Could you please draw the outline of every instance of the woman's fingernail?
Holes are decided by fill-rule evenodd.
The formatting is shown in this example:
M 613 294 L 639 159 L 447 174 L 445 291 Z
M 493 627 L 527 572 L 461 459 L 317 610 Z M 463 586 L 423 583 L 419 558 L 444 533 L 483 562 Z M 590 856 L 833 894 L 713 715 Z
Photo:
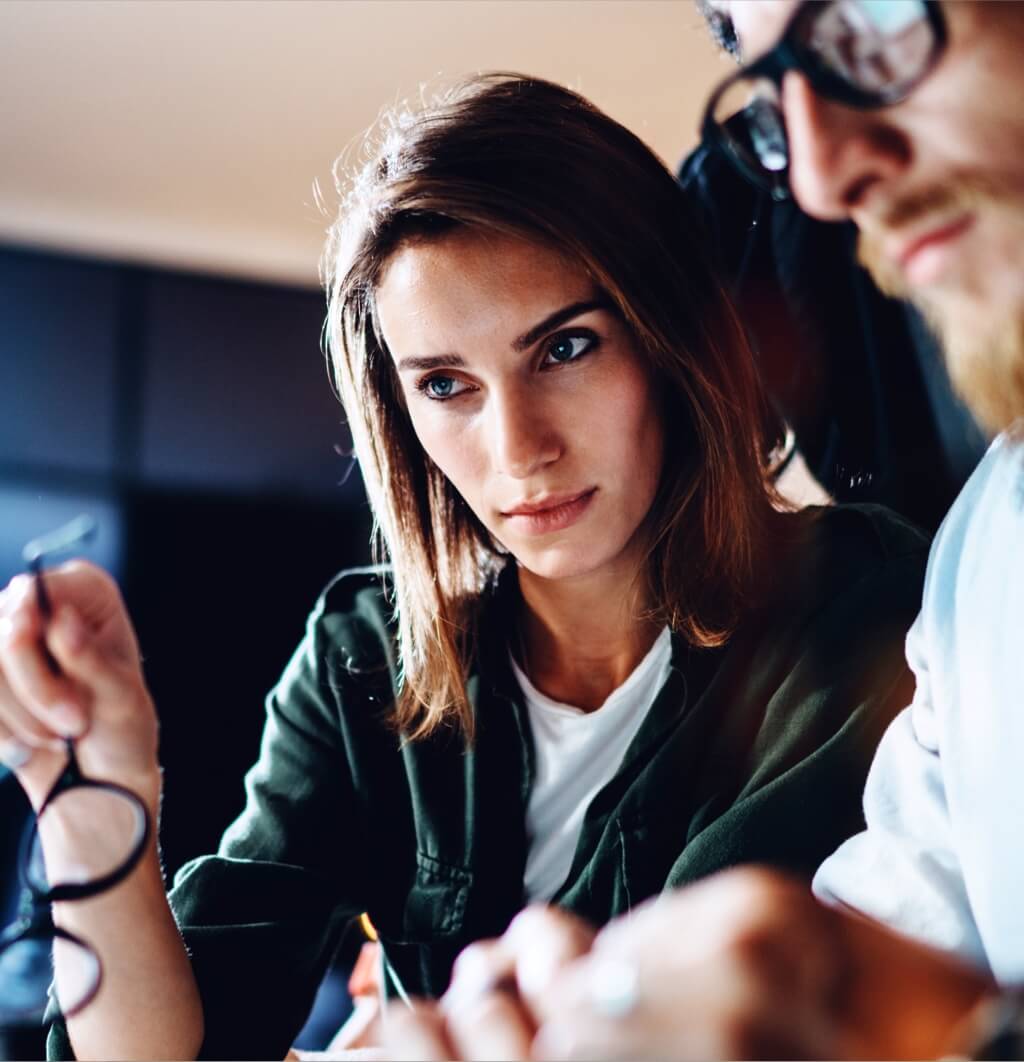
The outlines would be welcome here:
M 543 1025 L 533 1042 L 531 1053 L 534 1058 L 556 1060 L 571 1059 L 574 1055 L 574 1038 L 569 1028 L 563 1025 L 553 1022 Z
M 21 611 L 16 611 L 0 619 L 0 641 L 10 644 L 14 643 L 21 637 L 28 627 L 27 617 Z
M 441 1001 L 442 1009 L 449 1013 L 463 1009 L 475 1003 L 494 989 L 498 978 L 493 963 L 482 953 L 470 947 L 461 954 L 455 968 L 451 984 Z
M 12 738 L 0 741 L 0 763 L 12 770 L 16 770 L 28 763 L 32 756 L 32 751 L 28 746 Z
M 556 971 L 556 968 L 549 955 L 539 950 L 527 952 L 519 961 L 516 970 L 516 974 L 519 985 L 526 994 L 532 996 L 541 996 L 546 992 Z
M 51 707 L 51 716 L 58 729 L 67 736 L 74 737 L 79 735 L 85 730 L 85 720 L 81 709 L 76 705 L 69 703 L 59 703 Z
M 81 648 L 85 641 L 85 627 L 72 610 L 64 609 L 60 614 L 56 623 L 58 637 L 64 644 L 68 651 L 75 652 Z

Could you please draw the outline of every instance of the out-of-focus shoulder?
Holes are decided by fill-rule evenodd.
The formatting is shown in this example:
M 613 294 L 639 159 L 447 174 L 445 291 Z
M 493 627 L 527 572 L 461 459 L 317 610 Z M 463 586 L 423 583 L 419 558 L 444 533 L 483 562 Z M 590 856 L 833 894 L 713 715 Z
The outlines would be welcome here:
M 1024 422 L 1020 422 L 1014 431 L 1005 433 L 996 438 L 957 498 L 938 531 L 929 561 L 928 592 L 930 597 L 959 581 L 970 582 L 979 567 L 994 561 L 1005 566 L 1010 559 L 1007 550 L 1019 542 L 1024 534 Z
M 937 534 L 937 544 L 960 536 L 967 524 L 975 523 L 993 516 L 1024 517 L 1024 421 L 1014 431 L 997 436 L 958 496 Z

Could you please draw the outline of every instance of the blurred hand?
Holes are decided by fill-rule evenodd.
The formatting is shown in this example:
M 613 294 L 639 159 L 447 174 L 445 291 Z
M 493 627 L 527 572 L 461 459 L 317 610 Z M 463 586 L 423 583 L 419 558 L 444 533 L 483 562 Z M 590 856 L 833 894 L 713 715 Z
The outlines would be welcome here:
M 588 950 L 595 931 L 582 921 L 554 907 L 531 907 L 520 913 L 500 939 L 475 943 L 462 952 L 454 967 L 451 986 L 439 1003 L 417 1000 L 412 1011 L 400 1004 L 390 1005 L 384 1025 L 384 1043 L 386 1058 L 406 1060 L 482 1059 L 530 1059 L 531 1045 L 537 1025 L 550 1015 L 549 998 L 553 984 L 568 964 Z
M 663 896 L 609 925 L 596 939 L 589 953 L 568 967 L 553 986 L 544 1006 L 549 1016 L 533 1044 L 534 1057 L 556 1059 L 931 1058 L 951 1048 L 950 1034 L 990 985 L 982 975 L 947 956 L 896 935 L 870 922 L 821 907 L 804 886 L 764 870 L 744 869 L 722 874 L 692 887 Z
M 54 618 L 46 625 L 38 609 L 34 578 L 18 575 L 0 594 L 0 758 L 11 768 L 36 808 L 66 763 L 63 737 L 77 737 L 76 751 L 81 768 L 87 774 L 132 788 L 154 808 L 159 796 L 156 713 L 143 677 L 138 644 L 115 581 L 101 569 L 82 561 L 71 561 L 44 574 Z M 44 644 L 59 667 L 56 675 L 44 652 Z

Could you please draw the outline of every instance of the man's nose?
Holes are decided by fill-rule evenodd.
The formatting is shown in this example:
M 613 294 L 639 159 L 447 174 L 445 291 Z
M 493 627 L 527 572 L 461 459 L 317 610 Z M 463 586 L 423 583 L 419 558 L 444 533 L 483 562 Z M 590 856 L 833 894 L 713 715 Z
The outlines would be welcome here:
M 546 465 L 556 461 L 562 452 L 562 445 L 555 427 L 538 403 L 519 392 L 497 397 L 492 407 L 491 418 L 491 438 L 495 470 L 514 479 L 528 478 Z
M 783 78 L 782 97 L 790 154 L 789 179 L 794 198 L 807 213 L 824 220 L 840 220 L 855 216 L 857 209 L 866 203 L 874 191 L 903 173 L 910 163 L 910 148 L 906 135 L 888 121 L 885 109 L 856 109 L 817 97 L 804 75 L 791 71 Z

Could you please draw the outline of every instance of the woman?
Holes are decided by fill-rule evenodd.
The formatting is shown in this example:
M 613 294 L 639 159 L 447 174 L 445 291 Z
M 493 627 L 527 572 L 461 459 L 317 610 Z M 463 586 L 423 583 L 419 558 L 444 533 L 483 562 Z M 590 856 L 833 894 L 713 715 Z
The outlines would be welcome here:
M 655 893 L 735 863 L 758 859 L 805 873 L 858 825 L 861 786 L 877 736 L 907 696 L 901 641 L 916 609 L 923 558 L 920 537 L 889 515 L 871 508 L 783 514 L 765 483 L 766 418 L 752 359 L 673 178 L 635 137 L 565 88 L 504 74 L 476 79 L 417 115 L 399 115 L 354 183 L 327 252 L 330 356 L 388 567 L 344 573 L 323 593 L 299 649 L 270 698 L 261 757 L 247 778 L 247 805 L 214 854 L 186 866 L 165 901 L 155 852 L 112 896 L 58 911 L 59 919 L 95 943 L 108 966 L 105 992 L 55 1033 L 50 1049 L 82 1055 L 282 1057 L 303 1019 L 346 920 L 366 909 L 382 938 L 390 994 L 440 994 L 463 945 L 501 932 L 526 900 L 550 900 L 599 924 Z M 159 799 L 154 716 L 128 623 L 114 591 L 94 570 L 77 566 L 51 574 L 57 619 L 43 632 L 27 584 L 5 594 L 3 737 L 34 753 L 17 773 L 35 800 L 60 762 L 40 743 L 75 728 L 83 769 Z M 40 659 L 42 637 L 67 677 L 50 677 Z

